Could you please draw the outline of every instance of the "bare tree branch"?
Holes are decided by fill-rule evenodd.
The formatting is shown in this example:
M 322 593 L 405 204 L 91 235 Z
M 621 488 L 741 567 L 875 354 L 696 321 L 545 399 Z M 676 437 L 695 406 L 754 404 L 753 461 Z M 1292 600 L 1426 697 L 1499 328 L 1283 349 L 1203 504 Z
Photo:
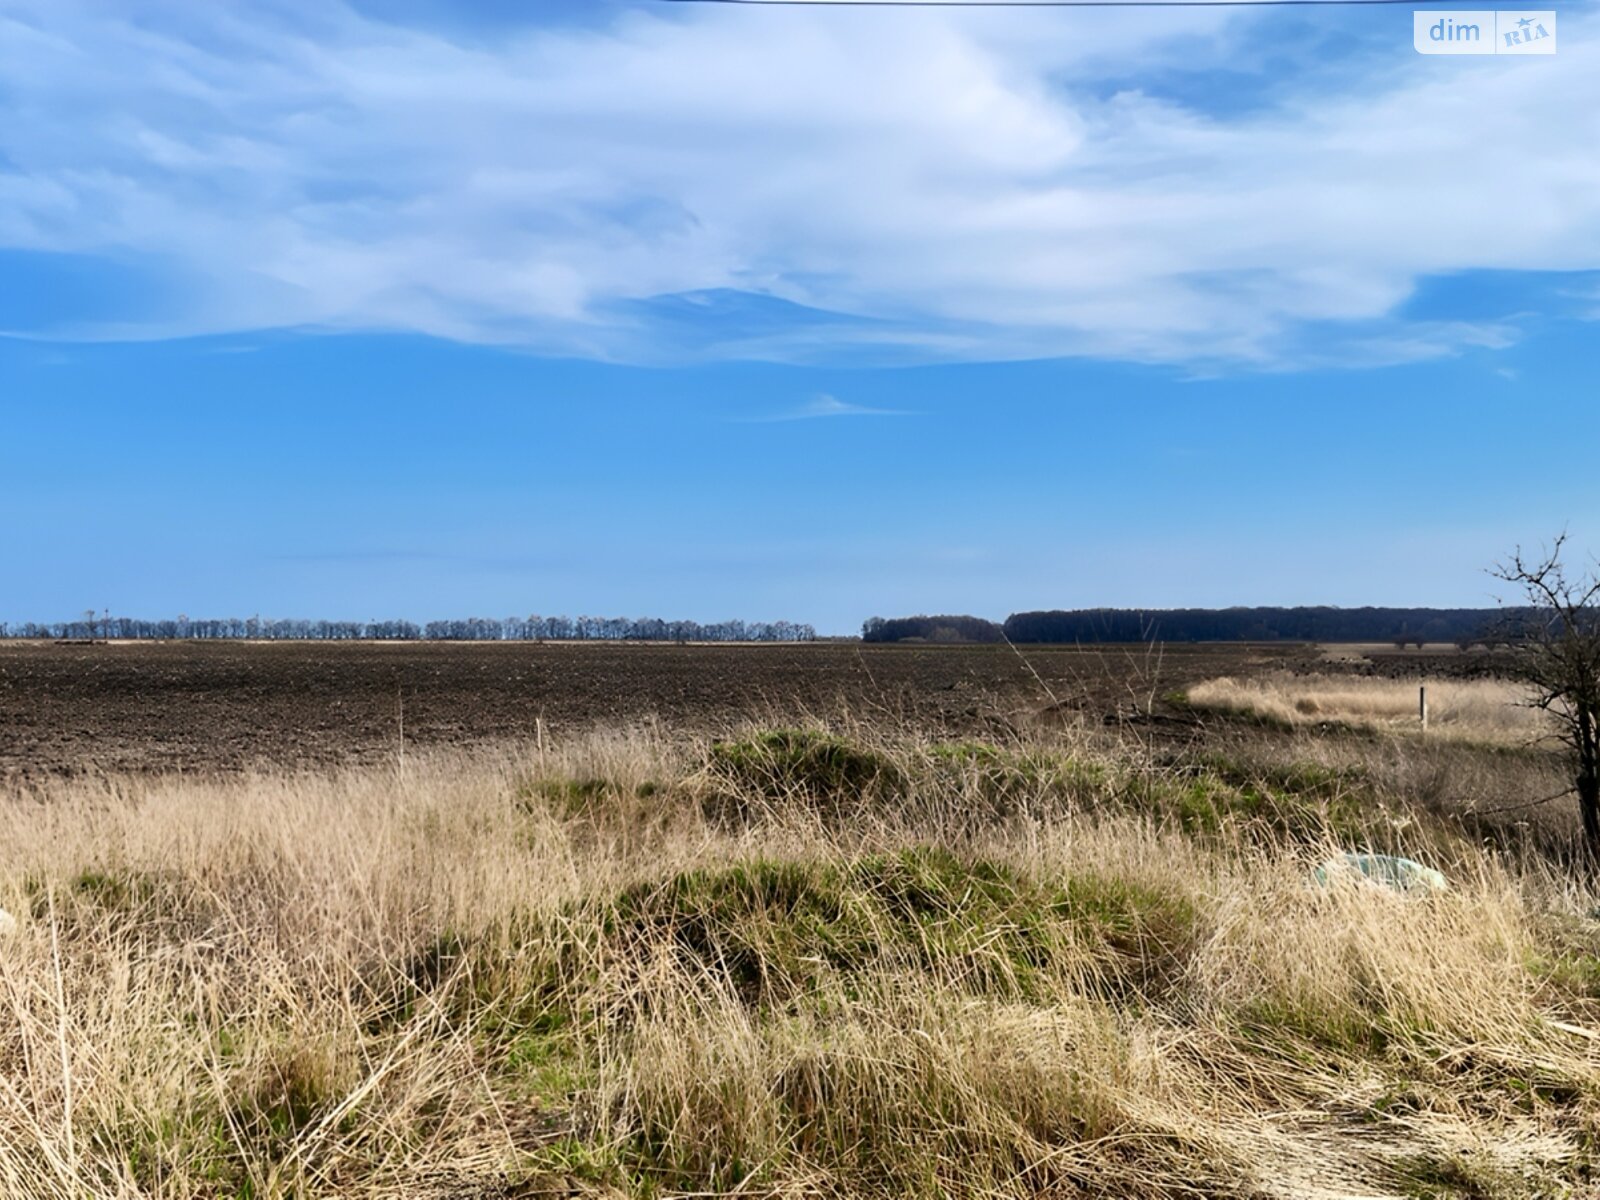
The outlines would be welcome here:
M 1568 536 L 1564 530 L 1541 556 L 1533 559 L 1518 546 L 1506 562 L 1494 568 L 1490 574 L 1522 590 L 1524 605 L 1509 612 L 1505 632 L 1516 650 L 1517 675 L 1529 686 L 1528 704 L 1549 713 L 1558 725 L 1558 735 L 1573 754 L 1579 804 L 1592 863 L 1600 863 L 1600 570 L 1593 569 L 1581 579 L 1568 578 L 1562 559 Z

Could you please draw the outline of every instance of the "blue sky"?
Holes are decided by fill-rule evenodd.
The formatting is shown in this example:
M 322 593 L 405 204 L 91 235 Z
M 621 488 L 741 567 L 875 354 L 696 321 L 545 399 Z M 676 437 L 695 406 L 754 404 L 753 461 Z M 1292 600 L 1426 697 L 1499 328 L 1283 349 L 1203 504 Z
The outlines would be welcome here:
M 61 619 L 93 606 L 131 615 L 427 616 L 542 612 L 798 620 L 846 633 L 868 615 L 1094 605 L 1489 603 L 1485 565 L 1568 526 L 1576 544 L 1600 548 L 1595 419 L 1600 355 L 1600 62 L 1591 7 L 1561 9 L 1559 54 L 1542 59 L 1416 56 L 1409 9 L 934 11 L 420 0 L 232 5 L 0 0 L 0 620 Z

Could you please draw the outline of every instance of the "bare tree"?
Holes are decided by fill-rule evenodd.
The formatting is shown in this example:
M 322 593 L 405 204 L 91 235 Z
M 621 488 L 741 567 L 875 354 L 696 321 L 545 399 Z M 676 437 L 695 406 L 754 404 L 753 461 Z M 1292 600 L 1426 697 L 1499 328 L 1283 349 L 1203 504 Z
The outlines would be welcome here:
M 1564 532 L 1540 557 L 1527 557 L 1520 548 L 1491 574 L 1523 591 L 1524 607 L 1513 612 L 1510 623 L 1519 677 L 1532 689 L 1529 703 L 1554 717 L 1561 738 L 1574 756 L 1575 780 L 1586 843 L 1592 862 L 1600 862 L 1600 571 L 1592 570 L 1579 577 L 1570 577 L 1560 558 L 1567 538 Z

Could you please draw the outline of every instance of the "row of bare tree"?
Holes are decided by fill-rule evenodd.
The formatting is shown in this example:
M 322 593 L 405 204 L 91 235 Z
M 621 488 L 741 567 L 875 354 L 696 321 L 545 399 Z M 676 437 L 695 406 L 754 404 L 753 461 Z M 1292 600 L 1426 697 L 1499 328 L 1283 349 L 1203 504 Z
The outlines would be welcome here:
M 407 620 L 359 622 L 321 620 L 244 618 L 144 620 L 87 612 L 77 620 L 48 624 L 24 623 L 9 626 L 0 622 L 0 637 L 70 640 L 124 639 L 399 640 L 518 641 L 571 640 L 736 642 L 740 641 L 791 642 L 813 641 L 817 635 L 812 625 L 788 621 L 750 622 L 737 619 L 713 623 L 649 618 L 539 616 L 442 620 L 421 625 Z

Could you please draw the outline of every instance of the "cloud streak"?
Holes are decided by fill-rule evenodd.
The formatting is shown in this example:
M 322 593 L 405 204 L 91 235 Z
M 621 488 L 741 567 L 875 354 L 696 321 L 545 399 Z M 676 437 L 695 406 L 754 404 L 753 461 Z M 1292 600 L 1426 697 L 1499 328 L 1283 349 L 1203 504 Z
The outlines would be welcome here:
M 748 418 L 754 421 L 766 423 L 786 422 L 842 418 L 911 416 L 916 414 L 908 410 L 874 407 L 846 402 L 826 393 L 815 397 L 791 411 L 762 417 Z
M 338 5 L 152 6 L 136 19 L 80 0 L 0 0 L 0 247 L 94 255 L 138 266 L 182 299 L 157 321 L 131 310 L 113 320 L 29 329 L 56 337 L 165 337 L 281 328 L 398 330 L 605 360 L 970 361 L 1077 355 L 1213 369 L 1413 361 L 1514 339 L 1510 321 L 1409 323 L 1394 315 L 1421 278 L 1462 270 L 1600 269 L 1600 57 L 1593 20 L 1564 15 L 1561 54 L 1538 62 L 1418 60 L 1397 33 L 1397 51 L 1341 85 L 1286 82 L 1270 106 L 1241 115 L 1106 83 L 1133 70 L 1230 65 L 1259 16 L 1209 12 L 998 14 L 707 10 L 625 13 L 604 29 L 529 29 L 482 44 L 375 20 Z M 682 301 L 723 294 L 788 305 L 790 316 L 750 324 Z

